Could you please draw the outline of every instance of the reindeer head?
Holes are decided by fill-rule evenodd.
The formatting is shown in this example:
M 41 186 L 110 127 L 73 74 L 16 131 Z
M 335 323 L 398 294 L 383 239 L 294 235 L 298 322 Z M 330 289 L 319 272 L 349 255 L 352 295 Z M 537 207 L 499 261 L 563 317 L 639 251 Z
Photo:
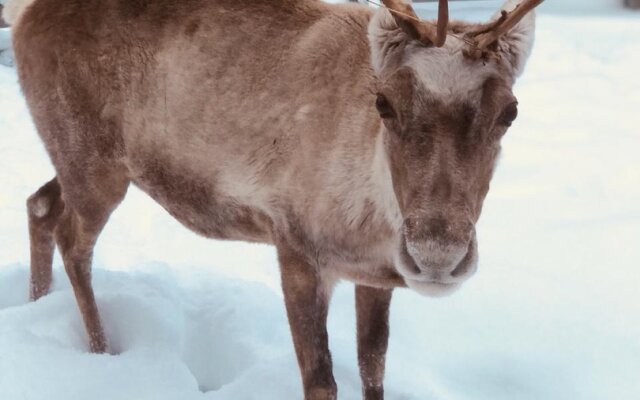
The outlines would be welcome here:
M 478 258 L 475 225 L 478 220 L 500 150 L 500 141 L 517 115 L 517 101 L 512 92 L 515 78 L 522 72 L 533 43 L 535 17 L 531 10 L 543 0 L 508 1 L 500 15 L 492 22 L 483 25 L 460 22 L 448 23 L 447 0 L 440 0 L 439 20 L 437 24 L 419 20 L 411 7 L 400 0 L 387 0 L 371 21 L 369 31 L 373 67 L 380 83 L 376 106 L 383 121 L 384 141 L 391 172 L 393 187 L 403 219 L 401 244 L 397 254 L 396 267 L 411 288 L 430 295 L 447 293 L 456 288 L 475 272 Z

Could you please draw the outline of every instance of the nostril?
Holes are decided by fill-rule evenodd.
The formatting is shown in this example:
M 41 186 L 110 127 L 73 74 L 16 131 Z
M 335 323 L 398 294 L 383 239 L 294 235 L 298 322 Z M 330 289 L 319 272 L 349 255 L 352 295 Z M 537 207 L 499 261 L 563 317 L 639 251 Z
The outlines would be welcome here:
M 417 265 L 417 261 L 414 255 L 410 254 L 409 247 L 408 249 L 408 244 L 403 237 L 402 242 L 400 256 L 401 261 L 400 266 L 404 268 L 406 272 L 410 275 L 421 275 L 421 268 Z
M 451 273 L 452 278 L 458 278 L 468 274 L 470 270 L 476 267 L 477 253 L 477 241 L 474 239 L 472 239 L 465 256 L 455 269 Z

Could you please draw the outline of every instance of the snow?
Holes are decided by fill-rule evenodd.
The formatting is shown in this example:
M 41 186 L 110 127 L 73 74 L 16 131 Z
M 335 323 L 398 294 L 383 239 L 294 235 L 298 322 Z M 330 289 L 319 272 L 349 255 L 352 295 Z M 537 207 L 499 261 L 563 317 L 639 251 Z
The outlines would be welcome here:
M 601 399 L 634 400 L 640 398 L 640 301 L 640 170 L 638 166 L 640 90 L 640 13 L 608 16 L 572 17 L 560 14 L 540 14 L 537 44 L 527 70 L 515 90 L 520 102 L 520 116 L 503 141 L 504 153 L 478 228 L 481 258 L 479 272 L 459 293 L 444 299 L 424 298 L 407 290 L 396 290 L 391 313 L 391 336 L 385 384 L 388 400 L 528 400 Z M 21 400 L 96 399 L 300 399 L 301 385 L 282 301 L 275 253 L 271 247 L 204 240 L 187 231 L 137 189 L 131 189 L 124 204 L 115 212 L 97 246 L 94 264 L 94 286 L 113 355 L 89 355 L 82 323 L 59 257 L 55 261 L 53 293 L 32 304 L 28 302 L 28 241 L 24 200 L 54 174 L 32 125 L 12 69 L 0 66 L 0 343 L 0 398 Z M 329 320 L 330 342 L 341 399 L 359 399 L 352 284 L 342 283 L 335 293 Z

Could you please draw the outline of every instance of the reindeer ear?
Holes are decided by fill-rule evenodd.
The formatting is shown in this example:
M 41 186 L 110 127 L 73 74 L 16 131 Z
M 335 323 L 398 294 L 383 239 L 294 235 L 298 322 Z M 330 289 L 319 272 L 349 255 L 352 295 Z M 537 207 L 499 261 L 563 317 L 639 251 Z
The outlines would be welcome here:
M 438 18 L 437 23 L 423 22 L 417 15 L 411 4 L 411 0 L 381 0 L 384 6 L 379 9 L 370 22 L 368 31 L 374 69 L 378 76 L 383 76 L 385 70 L 394 70 L 400 63 L 404 49 L 408 42 L 412 40 L 424 46 L 430 46 L 443 47 L 446 41 L 449 18 L 448 7 L 448 0 L 438 0 Z
M 496 48 L 498 53 L 502 59 L 508 62 L 512 69 L 514 77 L 518 77 L 523 73 L 527 60 L 531 53 L 533 45 L 535 33 L 535 11 L 532 10 L 510 30 L 501 37 L 496 43 Z M 521 0 L 508 0 L 501 9 L 510 12 L 517 7 Z M 494 18 L 500 18 L 498 13 Z
M 372 65 L 377 76 L 384 77 L 386 72 L 392 72 L 400 66 L 405 48 L 411 38 L 406 32 L 399 27 L 396 21 L 385 7 L 380 7 L 375 13 L 370 22 L 368 28 L 368 37 L 371 51 Z

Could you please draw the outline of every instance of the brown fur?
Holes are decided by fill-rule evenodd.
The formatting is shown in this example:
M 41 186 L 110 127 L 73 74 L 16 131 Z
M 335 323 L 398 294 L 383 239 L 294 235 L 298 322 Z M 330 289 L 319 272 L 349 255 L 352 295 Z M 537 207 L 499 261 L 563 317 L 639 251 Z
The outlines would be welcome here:
M 14 45 L 21 84 L 39 133 L 58 175 L 28 200 L 32 258 L 31 294 L 35 300 L 49 291 L 54 239 L 60 250 L 88 331 L 91 351 L 104 352 L 107 347 L 91 285 L 91 256 L 97 237 L 132 182 L 141 188 L 188 228 L 206 237 L 271 243 L 277 246 L 286 306 L 307 399 L 335 399 L 337 394 L 328 347 L 326 320 L 332 286 L 338 278 L 356 281 L 359 357 L 364 399 L 382 399 L 391 289 L 407 285 L 423 292 L 456 286 L 473 273 L 477 257 L 475 229 L 506 125 L 500 123 L 501 112 L 513 99 L 510 89 L 526 58 L 527 32 L 515 33 L 495 47 L 506 54 L 502 61 L 467 61 L 451 38 L 441 50 L 418 45 L 383 9 L 375 14 L 368 7 L 328 5 L 314 0 L 36 0 L 15 17 Z M 451 28 L 460 31 L 473 26 L 457 23 Z M 452 71 L 460 72 L 449 85 Z
M 389 333 L 389 310 L 392 294 L 391 290 L 356 285 L 356 302 L 358 353 L 358 359 L 363 386 L 363 397 L 368 400 L 383 399 L 383 382 L 385 366 L 385 362 Z

